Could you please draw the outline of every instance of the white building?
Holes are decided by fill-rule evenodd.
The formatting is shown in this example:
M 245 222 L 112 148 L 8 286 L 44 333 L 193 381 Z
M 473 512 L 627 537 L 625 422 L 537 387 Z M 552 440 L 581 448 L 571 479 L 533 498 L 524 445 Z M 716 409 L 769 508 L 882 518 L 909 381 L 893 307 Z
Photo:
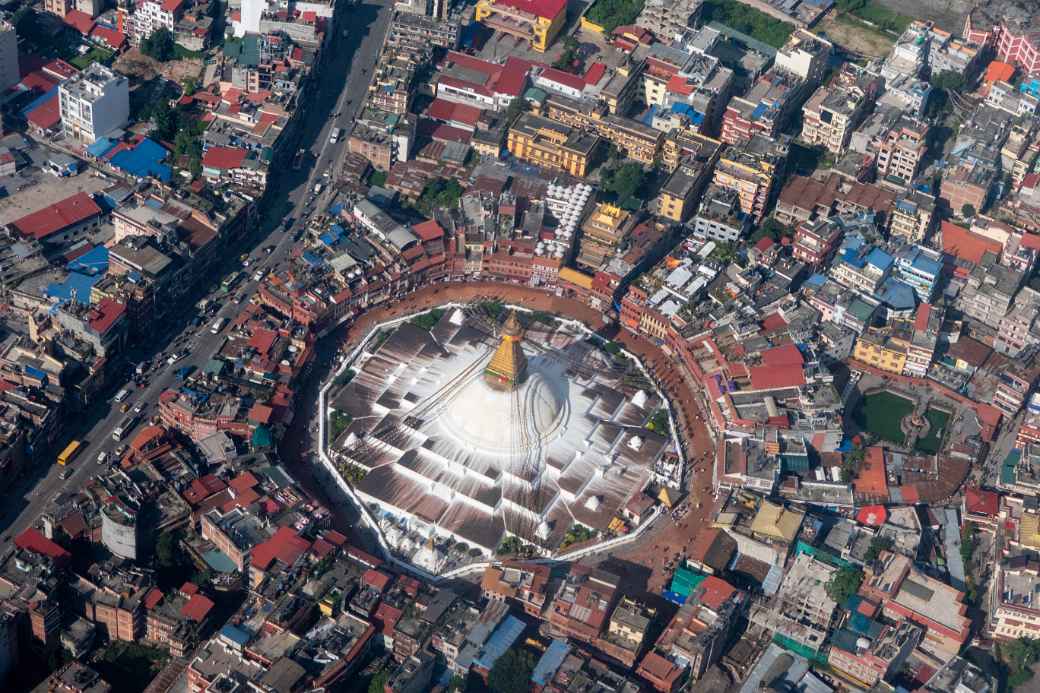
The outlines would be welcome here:
M 184 0 L 146 0 L 139 4 L 129 19 L 127 24 L 129 39 L 132 45 L 136 46 L 156 31 L 163 28 L 173 32 L 177 21 L 183 13 Z
M 99 138 L 126 125 L 129 115 L 129 95 L 127 78 L 98 63 L 92 63 L 88 68 L 60 85 L 60 112 L 64 137 L 78 140 L 88 145 L 93 143 Z
M 6 90 L 20 80 L 19 72 L 17 37 L 14 26 L 6 21 L 0 20 L 0 90 Z
M 240 38 L 244 36 L 248 33 L 260 33 L 260 22 L 263 15 L 267 9 L 267 0 L 241 0 L 241 5 L 238 22 L 233 20 L 233 30 L 234 36 Z

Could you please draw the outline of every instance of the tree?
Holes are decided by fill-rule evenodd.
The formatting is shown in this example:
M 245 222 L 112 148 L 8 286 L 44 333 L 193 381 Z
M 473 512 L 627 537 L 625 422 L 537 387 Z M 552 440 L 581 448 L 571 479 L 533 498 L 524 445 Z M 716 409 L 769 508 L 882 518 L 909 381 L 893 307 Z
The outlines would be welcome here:
M 504 653 L 495 663 L 489 673 L 488 680 L 489 688 L 496 693 L 527 693 L 530 688 L 531 675 L 535 665 L 535 660 L 532 654 L 525 650 L 512 648 Z
M 965 79 L 962 73 L 946 70 L 932 75 L 930 82 L 934 88 L 946 91 L 953 91 L 958 92 L 964 88 L 965 84 Z
M 1033 677 L 1032 666 L 1040 657 L 1040 640 L 1025 637 L 1007 642 L 997 644 L 997 652 L 999 659 L 1008 667 L 1008 686 L 1012 688 L 1019 686 Z
M 176 46 L 173 34 L 167 28 L 160 28 L 142 40 L 140 47 L 142 53 L 160 62 L 166 62 L 176 57 Z
M 373 676 L 369 683 L 368 689 L 368 693 L 384 693 L 386 684 L 389 679 L 389 673 L 384 670 L 381 670 Z
M 840 605 L 845 604 L 851 596 L 857 592 L 863 579 L 863 572 L 858 568 L 851 566 L 845 566 L 836 571 L 826 586 L 827 594 L 836 602 Z
M 154 135 L 156 139 L 168 141 L 177 135 L 178 127 L 178 115 L 166 99 L 161 97 L 154 105 L 151 115 L 151 119 L 155 126 Z
M 971 218 L 975 216 L 977 212 L 974 206 L 970 204 L 964 204 L 961 209 L 962 217 L 967 218 Z
M 893 543 L 892 538 L 884 535 L 878 535 L 872 539 L 864 558 L 867 563 L 872 563 L 876 561 L 882 551 L 889 550 Z
M 176 553 L 177 549 L 177 534 L 170 532 L 165 532 L 159 535 L 156 545 L 156 560 L 160 569 L 167 569 L 175 567 L 179 564 L 178 558 Z
M 636 196 L 643 186 L 645 173 L 641 165 L 634 163 L 625 163 L 615 168 L 609 169 L 603 173 L 601 180 L 601 189 L 609 195 L 620 204 Z
M 510 126 L 525 110 L 525 103 L 521 97 L 514 97 L 511 101 L 507 109 L 505 116 L 505 123 Z

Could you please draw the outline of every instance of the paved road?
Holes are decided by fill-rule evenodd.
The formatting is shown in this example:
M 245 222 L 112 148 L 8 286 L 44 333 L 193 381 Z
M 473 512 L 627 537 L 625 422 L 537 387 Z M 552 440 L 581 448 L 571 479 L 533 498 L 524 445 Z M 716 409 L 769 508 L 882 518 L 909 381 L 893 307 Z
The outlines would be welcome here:
M 253 238 L 254 246 L 249 253 L 249 278 L 232 294 L 238 301 L 214 291 L 207 295 L 221 306 L 216 313 L 208 314 L 198 327 L 189 322 L 199 313 L 194 307 L 181 313 L 168 332 L 154 341 L 167 346 L 149 351 L 156 354 L 143 389 L 131 386 L 133 393 L 123 402 L 131 407 L 142 405 L 142 418 L 156 414 L 156 402 L 161 392 L 177 383 L 177 371 L 185 367 L 201 368 L 222 347 L 229 325 L 215 335 L 210 329 L 218 317 L 232 319 L 259 285 L 252 277 L 257 269 L 269 270 L 286 262 L 294 243 L 293 234 L 302 226 L 309 194 L 327 171 L 337 170 L 347 149 L 344 141 L 329 143 L 330 128 L 350 125 L 363 98 L 391 16 L 392 0 L 368 0 L 360 5 L 342 7 L 336 21 L 350 33 L 336 36 L 326 64 L 322 68 L 319 87 L 307 106 L 301 145 L 311 151 L 313 163 L 303 170 L 272 170 L 269 180 L 270 196 L 260 214 L 262 231 Z M 121 443 L 112 439 L 112 432 L 126 416 L 119 403 L 105 401 L 88 412 L 89 428 L 71 436 L 86 442 L 84 448 L 70 467 L 71 475 L 66 479 L 60 479 L 62 468 L 48 464 L 35 475 L 20 481 L 8 496 L 8 503 L 0 519 L 0 554 L 6 551 L 12 537 L 34 523 L 58 495 L 80 489 L 105 467 L 97 462 L 99 452 L 111 454 Z M 237 259 L 224 263 L 222 275 L 242 269 Z M 288 213 L 297 220 L 287 231 L 281 222 Z M 173 364 L 164 361 L 172 353 L 185 354 Z M 126 386 L 130 371 L 125 378 L 116 378 Z

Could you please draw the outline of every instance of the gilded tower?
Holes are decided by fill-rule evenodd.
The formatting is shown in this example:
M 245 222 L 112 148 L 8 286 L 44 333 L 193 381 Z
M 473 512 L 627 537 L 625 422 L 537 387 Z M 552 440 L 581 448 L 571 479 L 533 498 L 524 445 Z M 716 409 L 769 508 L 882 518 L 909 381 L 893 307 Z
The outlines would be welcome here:
M 523 330 L 515 311 L 512 311 L 503 326 L 501 342 L 485 370 L 485 378 L 488 384 L 497 389 L 511 390 L 518 386 L 526 377 L 527 363 L 521 344 Z

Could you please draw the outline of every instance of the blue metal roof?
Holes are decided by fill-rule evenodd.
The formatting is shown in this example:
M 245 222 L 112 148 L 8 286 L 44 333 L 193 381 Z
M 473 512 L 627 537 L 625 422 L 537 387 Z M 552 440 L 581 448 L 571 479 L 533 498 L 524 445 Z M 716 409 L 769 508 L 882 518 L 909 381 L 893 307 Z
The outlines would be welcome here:
M 866 256 L 866 262 L 884 271 L 891 267 L 893 260 L 892 256 L 886 252 L 878 248 L 874 248 Z
M 531 675 L 531 680 L 535 685 L 545 686 L 549 683 L 570 652 L 571 648 L 565 640 L 554 639 L 538 661 Z
M 888 278 L 878 290 L 878 297 L 881 301 L 894 310 L 899 311 L 911 310 L 916 307 L 917 303 L 915 291 L 910 286 L 899 280 L 892 278 Z
M 62 302 L 71 301 L 74 293 L 77 303 L 89 306 L 92 287 L 100 279 L 100 275 L 92 276 L 71 271 L 62 283 L 49 283 L 45 290 L 45 295 L 51 298 L 55 298 Z
M 911 264 L 913 268 L 919 271 L 937 276 L 941 271 L 942 265 L 937 261 L 927 256 L 923 253 L 918 251 Z
M 107 272 L 109 264 L 109 250 L 103 246 L 96 246 L 86 253 L 68 263 L 66 269 L 73 272 L 79 272 L 90 275 L 101 275 Z
M 238 645 L 244 647 L 251 640 L 251 635 L 245 630 L 234 625 L 228 624 L 221 629 L 221 635 L 227 638 Z
M 97 158 L 101 158 L 116 146 L 117 142 L 107 137 L 102 137 L 86 148 L 87 153 Z
M 153 140 L 145 138 L 132 149 L 120 151 L 111 158 L 110 163 L 136 177 L 153 177 L 167 183 L 172 178 L 172 168 L 162 162 L 169 156 L 167 150 Z
M 498 626 L 483 646 L 480 654 L 474 661 L 474 665 L 490 670 L 498 659 L 510 648 L 523 632 L 526 626 L 522 621 L 512 616 L 507 616 L 505 620 Z

